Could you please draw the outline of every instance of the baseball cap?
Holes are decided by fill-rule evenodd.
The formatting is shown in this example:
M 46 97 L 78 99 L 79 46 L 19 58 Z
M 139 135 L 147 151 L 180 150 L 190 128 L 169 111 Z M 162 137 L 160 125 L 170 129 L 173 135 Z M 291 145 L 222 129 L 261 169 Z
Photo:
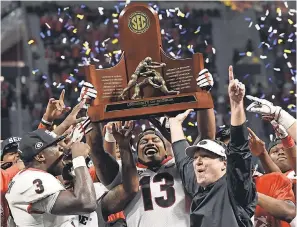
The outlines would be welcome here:
M 1 160 L 3 156 L 3 155 L 10 150 L 14 148 L 17 149 L 19 145 L 20 140 L 21 142 L 21 137 L 10 137 L 8 138 L 3 141 L 2 140 L 1 147 Z
M 198 148 L 202 148 L 213 153 L 225 158 L 226 158 L 225 149 L 226 151 L 226 146 L 219 141 L 205 139 L 201 141 L 198 144 L 190 146 L 186 148 L 186 153 L 189 157 L 193 158 L 195 153 L 196 152 Z
M 38 129 L 36 130 L 28 133 L 24 135 L 21 141 L 19 146 L 20 156 L 23 161 L 27 162 L 33 160 L 34 157 L 44 149 L 57 144 L 57 143 L 65 138 L 65 136 L 62 136 L 58 137 L 55 133 L 48 130 L 42 129 Z
M 268 148 L 268 153 L 270 153 L 270 150 L 275 146 L 282 143 L 281 139 L 278 139 L 278 138 L 274 140 L 269 143 Z

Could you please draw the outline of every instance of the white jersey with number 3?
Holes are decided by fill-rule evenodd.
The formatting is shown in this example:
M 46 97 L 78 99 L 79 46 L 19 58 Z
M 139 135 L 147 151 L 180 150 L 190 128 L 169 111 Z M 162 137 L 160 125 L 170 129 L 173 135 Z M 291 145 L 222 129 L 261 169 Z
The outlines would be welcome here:
M 129 204 L 124 211 L 126 216 L 126 222 L 129 227 L 164 227 L 168 226 L 173 227 L 186 227 L 190 226 L 189 212 L 190 200 L 187 200 L 183 187 L 174 159 L 171 159 L 162 165 L 162 167 L 155 172 L 146 168 L 147 167 L 138 165 L 137 169 L 139 174 L 140 184 L 140 189 L 138 193 L 135 197 Z
M 52 215 L 50 212 L 56 200 L 56 198 L 60 191 L 66 190 L 65 189 L 62 184 L 55 177 L 48 173 L 40 170 L 30 168 L 20 172 L 14 177 L 10 183 L 6 196 L 15 224 L 20 227 L 69 227 L 73 227 L 70 220 L 76 216 L 60 216 Z

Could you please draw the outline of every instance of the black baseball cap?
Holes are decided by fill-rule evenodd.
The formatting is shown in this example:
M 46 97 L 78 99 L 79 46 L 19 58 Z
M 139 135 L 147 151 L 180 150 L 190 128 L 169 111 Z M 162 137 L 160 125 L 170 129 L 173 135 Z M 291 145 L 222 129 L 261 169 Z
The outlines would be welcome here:
M 268 148 L 268 153 L 270 153 L 271 149 L 277 145 L 282 143 L 282 140 L 277 138 L 275 139 L 269 143 Z
M 25 162 L 32 161 L 34 157 L 46 148 L 50 147 L 57 144 L 57 143 L 65 138 L 65 136 L 62 136 L 58 137 L 55 133 L 48 130 L 42 129 L 38 129 L 36 130 L 28 133 L 24 135 L 19 145 L 19 150 L 21 159 Z
M 12 149 L 16 149 L 17 151 L 19 144 L 20 140 L 21 142 L 21 137 L 10 137 L 6 139 L 1 143 L 1 161 L 5 153 L 9 152 Z

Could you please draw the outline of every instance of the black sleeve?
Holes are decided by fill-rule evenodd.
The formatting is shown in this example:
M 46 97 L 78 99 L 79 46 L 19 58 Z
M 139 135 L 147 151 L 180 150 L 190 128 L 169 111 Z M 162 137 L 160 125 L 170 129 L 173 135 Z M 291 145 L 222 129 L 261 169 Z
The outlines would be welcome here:
M 193 159 L 192 159 L 186 155 L 185 150 L 189 145 L 187 141 L 185 140 L 182 140 L 175 142 L 172 144 L 173 152 L 175 157 L 175 161 L 184 187 L 188 194 L 192 197 L 193 197 L 195 193 L 198 189 L 199 187 L 196 178 L 193 165 Z
M 248 144 L 248 133 L 246 123 L 242 125 L 238 126 L 231 126 L 231 139 L 226 152 L 227 158 L 227 177 L 228 189 L 234 198 L 238 205 L 242 206 L 248 212 L 252 210 L 251 207 L 256 202 L 257 198 L 255 185 L 252 179 L 252 155 L 249 149 Z

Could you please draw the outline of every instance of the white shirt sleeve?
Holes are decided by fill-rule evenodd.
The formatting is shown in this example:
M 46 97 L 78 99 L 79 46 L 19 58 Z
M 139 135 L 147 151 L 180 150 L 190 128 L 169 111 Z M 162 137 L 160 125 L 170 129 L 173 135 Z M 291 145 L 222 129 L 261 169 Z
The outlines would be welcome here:
M 34 203 L 32 205 L 32 211 L 39 211 L 43 212 L 48 213 L 50 214 L 53 207 L 60 193 L 60 191 L 59 191 L 55 193 Z

